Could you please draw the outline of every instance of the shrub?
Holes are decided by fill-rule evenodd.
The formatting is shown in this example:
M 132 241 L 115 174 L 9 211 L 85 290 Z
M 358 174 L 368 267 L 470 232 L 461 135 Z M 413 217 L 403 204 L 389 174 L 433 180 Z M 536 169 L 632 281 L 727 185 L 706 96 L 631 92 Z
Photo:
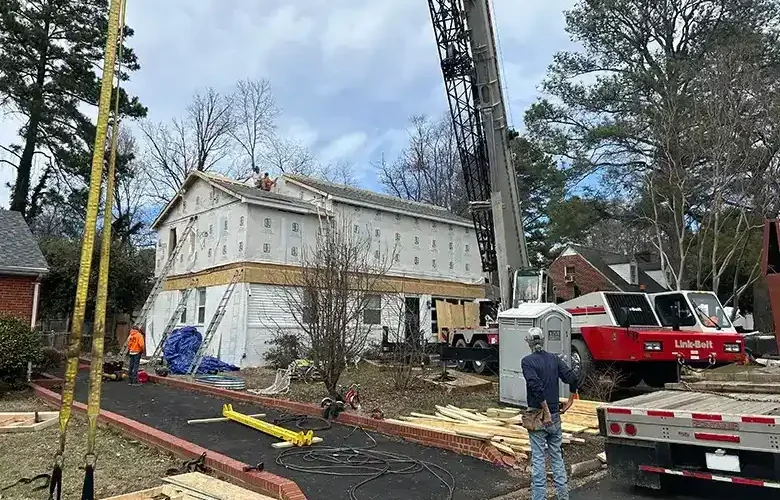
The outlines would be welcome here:
M 59 368 L 63 366 L 66 359 L 65 353 L 50 347 L 42 348 L 41 359 L 37 367 L 44 371 L 47 371 Z
M 294 361 L 301 358 L 304 352 L 299 336 L 295 334 L 279 331 L 274 334 L 272 339 L 265 343 L 271 346 L 269 350 L 264 354 L 264 359 L 272 367 L 276 369 L 282 368 L 286 368 Z
M 41 363 L 43 357 L 40 336 L 30 328 L 26 322 L 16 318 L 6 317 L 0 317 L 0 380 L 12 385 L 23 384 L 26 380 L 28 362 L 35 364 Z

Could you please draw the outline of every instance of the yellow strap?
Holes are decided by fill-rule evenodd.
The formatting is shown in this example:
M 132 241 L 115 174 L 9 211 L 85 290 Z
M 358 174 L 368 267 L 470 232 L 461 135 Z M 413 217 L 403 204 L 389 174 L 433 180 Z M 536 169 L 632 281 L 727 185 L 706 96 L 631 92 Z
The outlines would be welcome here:
M 84 232 L 74 308 L 73 324 L 68 351 L 67 364 L 62 392 L 62 399 L 59 417 L 60 435 L 59 448 L 54 462 L 60 462 L 64 452 L 67 429 L 71 415 L 75 384 L 78 368 L 80 348 L 89 285 L 98 211 L 100 199 L 105 147 L 116 57 L 116 43 L 119 31 L 121 0 L 111 0 L 108 19 L 108 28 L 98 115 L 96 126 L 96 134 L 93 155 Z
M 117 148 L 120 116 L 119 114 L 122 59 L 125 21 L 126 17 L 126 0 L 119 0 L 121 15 L 119 26 L 119 37 L 116 45 L 117 59 L 117 79 L 113 118 L 110 154 L 106 188 L 100 262 L 95 313 L 95 319 L 89 380 L 88 415 L 88 427 L 86 453 L 88 463 L 90 456 L 94 456 L 97 421 L 100 410 L 100 400 L 102 388 L 105 328 L 112 233 L 112 211 L 114 200 Z

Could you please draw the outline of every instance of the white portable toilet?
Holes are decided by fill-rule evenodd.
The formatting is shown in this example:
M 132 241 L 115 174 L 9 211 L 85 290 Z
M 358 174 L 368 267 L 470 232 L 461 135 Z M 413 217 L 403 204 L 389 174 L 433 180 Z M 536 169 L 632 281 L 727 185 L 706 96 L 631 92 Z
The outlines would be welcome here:
M 527 406 L 526 385 L 521 366 L 521 359 L 532 352 L 525 339 L 531 327 L 540 327 L 544 333 L 544 349 L 548 352 L 561 356 L 567 366 L 571 366 L 571 329 L 572 317 L 566 310 L 555 304 L 549 303 L 521 303 L 515 308 L 503 311 L 498 314 L 499 335 L 499 402 L 519 406 Z M 559 381 L 561 397 L 569 397 L 569 386 Z

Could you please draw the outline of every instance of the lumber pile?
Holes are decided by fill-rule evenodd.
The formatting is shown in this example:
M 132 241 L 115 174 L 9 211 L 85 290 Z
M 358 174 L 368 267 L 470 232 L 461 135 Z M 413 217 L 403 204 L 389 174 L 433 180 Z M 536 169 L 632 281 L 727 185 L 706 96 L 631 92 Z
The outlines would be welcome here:
M 485 441 L 504 454 L 519 459 L 527 459 L 530 452 L 530 445 L 528 433 L 521 425 L 522 418 L 518 409 L 506 408 L 490 408 L 483 412 L 472 409 L 463 409 L 450 405 L 445 406 L 436 406 L 435 414 L 426 414 L 413 412 L 408 416 L 386 420 L 392 423 L 459 436 L 469 437 Z M 581 433 L 590 434 L 598 434 L 598 425 L 596 410 L 599 403 L 578 400 L 562 419 L 565 444 L 584 444 L 585 439 L 574 436 Z

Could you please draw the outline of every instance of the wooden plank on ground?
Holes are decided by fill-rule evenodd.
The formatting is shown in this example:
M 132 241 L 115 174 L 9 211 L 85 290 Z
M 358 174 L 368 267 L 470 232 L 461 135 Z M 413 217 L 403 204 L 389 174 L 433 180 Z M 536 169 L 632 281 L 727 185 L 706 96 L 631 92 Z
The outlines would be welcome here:
M 167 482 L 176 486 L 212 497 L 216 500 L 273 500 L 272 498 L 231 484 L 198 472 L 195 472 L 163 478 L 163 481 Z

